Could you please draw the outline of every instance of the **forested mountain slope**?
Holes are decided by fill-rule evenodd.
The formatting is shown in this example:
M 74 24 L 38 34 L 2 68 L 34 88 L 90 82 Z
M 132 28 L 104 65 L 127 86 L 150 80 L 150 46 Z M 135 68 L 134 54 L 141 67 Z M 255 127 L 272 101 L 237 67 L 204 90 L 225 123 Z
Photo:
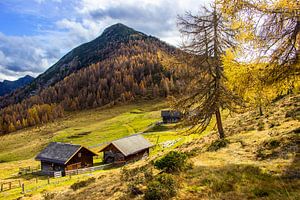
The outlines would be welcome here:
M 28 86 L 25 89 L 17 91 L 8 97 L 0 99 L 1 106 L 5 108 L 1 110 L 0 129 L 3 133 L 12 132 L 17 129 L 38 124 L 47 122 L 63 115 L 63 110 L 74 110 L 92 108 L 118 102 L 129 101 L 134 99 L 139 96 L 153 98 L 160 96 L 167 96 L 170 92 L 174 92 L 178 90 L 178 86 L 183 84 L 177 78 L 179 72 L 172 69 L 164 64 L 164 59 L 172 57 L 177 53 L 177 49 L 157 39 L 134 30 L 122 24 L 115 24 L 105 30 L 101 36 L 90 42 L 82 45 L 76 48 L 70 52 L 43 74 L 38 77 Z

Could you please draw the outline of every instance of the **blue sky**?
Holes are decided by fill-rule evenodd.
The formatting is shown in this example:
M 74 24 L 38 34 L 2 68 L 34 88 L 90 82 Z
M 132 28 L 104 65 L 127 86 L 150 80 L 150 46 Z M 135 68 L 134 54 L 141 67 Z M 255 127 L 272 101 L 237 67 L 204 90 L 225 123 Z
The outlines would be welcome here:
M 105 28 L 113 24 L 120 22 L 147 34 L 155 36 L 174 45 L 180 44 L 180 36 L 176 26 L 176 19 L 177 15 L 182 15 L 186 11 L 196 12 L 201 7 L 210 0 L 102 0 L 0 0 L 0 81 L 5 79 L 10 80 L 14 80 L 27 74 L 35 76 L 43 72 L 62 57 L 66 53 L 76 46 L 89 41 L 100 35 Z

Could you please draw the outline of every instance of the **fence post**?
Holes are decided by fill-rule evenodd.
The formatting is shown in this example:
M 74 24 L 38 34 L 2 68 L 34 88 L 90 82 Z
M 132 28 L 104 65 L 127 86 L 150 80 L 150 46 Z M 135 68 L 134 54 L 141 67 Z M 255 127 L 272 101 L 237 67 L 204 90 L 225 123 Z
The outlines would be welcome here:
M 38 183 L 38 178 L 36 176 L 36 183 Z
M 3 183 L 1 183 L 1 191 L 3 191 Z
M 11 190 L 11 182 L 9 182 L 9 190 Z
M 158 136 L 157 139 L 155 147 L 156 149 L 159 141 L 160 136 Z
M 19 186 L 20 188 L 21 186 L 21 180 L 18 180 Z
M 22 184 L 22 192 L 24 195 L 25 191 L 25 187 L 23 182 Z
M 48 175 L 48 184 L 50 184 L 50 177 Z

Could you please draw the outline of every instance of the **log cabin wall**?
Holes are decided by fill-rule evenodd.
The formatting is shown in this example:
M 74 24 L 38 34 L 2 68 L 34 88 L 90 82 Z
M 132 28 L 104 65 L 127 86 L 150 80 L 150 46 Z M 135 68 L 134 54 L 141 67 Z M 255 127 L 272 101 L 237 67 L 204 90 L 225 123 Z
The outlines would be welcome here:
M 82 168 L 89 167 L 93 166 L 93 154 L 91 152 L 84 148 L 82 148 L 67 162 L 66 166 L 66 170 L 73 169 L 76 165 L 76 168 Z
M 64 165 L 50 162 L 45 161 L 41 161 L 41 170 L 46 172 L 53 171 L 60 171 L 64 170 Z
M 117 161 L 123 161 L 125 160 L 125 156 L 123 155 L 121 151 L 120 151 L 112 144 L 109 145 L 105 148 L 103 150 L 103 159 L 105 163 L 111 163 Z
M 146 149 L 136 153 L 128 156 L 124 156 L 121 151 L 120 151 L 112 144 L 110 144 L 110 145 L 103 149 L 103 154 L 104 162 L 106 163 L 110 163 L 118 161 L 124 161 L 128 162 L 136 160 L 139 160 L 143 158 L 144 157 L 148 157 L 149 155 L 149 148 Z
M 144 149 L 146 150 L 143 150 L 139 152 L 138 152 L 135 154 L 130 155 L 125 158 L 126 162 L 128 162 L 143 159 L 141 158 L 148 157 L 149 155 L 149 149 Z

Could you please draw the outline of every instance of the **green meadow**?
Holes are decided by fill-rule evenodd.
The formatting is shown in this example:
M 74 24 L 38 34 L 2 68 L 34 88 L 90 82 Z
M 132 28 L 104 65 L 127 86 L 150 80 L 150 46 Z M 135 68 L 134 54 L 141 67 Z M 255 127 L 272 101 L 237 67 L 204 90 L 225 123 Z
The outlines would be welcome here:
M 65 142 L 84 145 L 88 147 L 96 145 L 136 133 L 144 131 L 154 123 L 160 120 L 160 110 L 166 107 L 166 104 L 159 101 L 142 102 L 142 101 L 134 104 L 118 105 L 111 108 L 89 110 L 73 113 L 66 113 L 65 117 L 50 123 L 36 127 L 30 128 L 6 135 L 0 137 L 0 163 L 5 163 L 11 161 L 18 161 L 32 158 L 50 142 L 54 141 L 59 142 Z
M 18 175 L 20 167 L 30 167 L 34 168 L 39 166 L 39 162 L 33 159 L 48 143 L 53 141 L 80 144 L 90 148 L 96 153 L 105 143 L 133 134 L 140 133 L 156 146 L 152 149 L 151 154 L 152 155 L 172 149 L 199 136 L 200 135 L 185 135 L 185 129 L 172 125 L 155 125 L 161 120 L 160 111 L 169 107 L 166 102 L 158 100 L 152 101 L 144 101 L 136 102 L 131 104 L 119 105 L 109 108 L 100 108 L 78 112 L 66 113 L 64 117 L 53 122 L 36 127 L 30 128 L 6 135 L 0 137 L 0 182 L 15 180 L 20 180 L 26 184 L 27 188 L 38 187 L 46 181 L 35 182 L 35 177 L 31 175 L 23 176 Z M 8 199 L 17 197 L 20 192 L 20 188 L 0 194 L 0 198 Z M 75 182 L 74 180 L 60 182 L 57 186 L 67 186 Z M 101 163 L 102 159 L 100 153 L 99 157 L 94 159 L 94 163 L 97 165 Z M 50 189 L 56 186 L 46 186 L 46 189 Z

